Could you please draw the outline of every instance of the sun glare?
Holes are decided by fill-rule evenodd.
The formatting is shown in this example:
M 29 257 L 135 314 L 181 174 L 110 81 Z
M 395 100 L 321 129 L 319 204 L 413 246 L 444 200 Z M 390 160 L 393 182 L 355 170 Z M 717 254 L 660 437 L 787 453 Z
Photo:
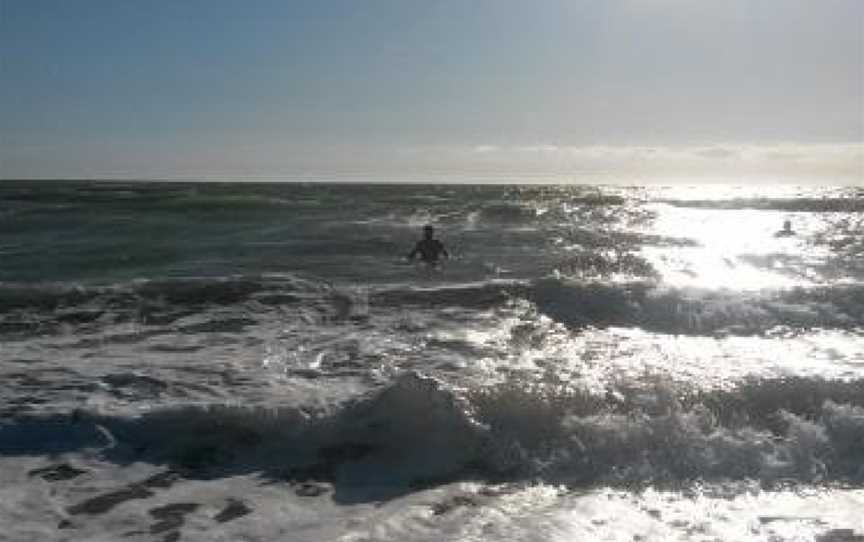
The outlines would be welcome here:
M 747 189 L 728 187 L 714 186 L 709 188 L 703 187 L 697 192 L 688 187 L 677 188 L 669 193 L 668 203 L 658 203 L 658 217 L 654 224 L 654 233 L 670 239 L 682 240 L 681 246 L 674 250 L 646 247 L 642 253 L 660 272 L 665 282 L 678 286 L 751 290 L 792 287 L 814 283 L 803 264 L 814 256 L 812 247 L 808 247 L 805 240 L 808 232 L 813 228 L 812 219 L 805 213 L 732 208 L 726 209 L 716 204 L 717 200 L 733 200 L 747 195 Z M 780 234 L 787 220 L 793 234 Z M 707 201 L 713 201 L 712 206 L 720 208 L 707 209 L 702 203 Z M 792 193 L 793 188 L 787 187 L 776 191 Z

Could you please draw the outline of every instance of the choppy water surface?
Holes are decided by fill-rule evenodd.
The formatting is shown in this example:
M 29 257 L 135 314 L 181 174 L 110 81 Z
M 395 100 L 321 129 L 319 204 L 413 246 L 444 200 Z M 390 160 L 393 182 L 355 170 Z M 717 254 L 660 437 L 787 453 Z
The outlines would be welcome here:
M 9 540 L 778 540 L 853 541 L 864 535 L 864 190 L 859 188 L 737 187 L 445 186 L 4 182 L 0 189 L 0 521 Z M 403 261 L 426 223 L 432 223 L 454 257 L 438 272 Z M 796 235 L 774 236 L 788 219 Z

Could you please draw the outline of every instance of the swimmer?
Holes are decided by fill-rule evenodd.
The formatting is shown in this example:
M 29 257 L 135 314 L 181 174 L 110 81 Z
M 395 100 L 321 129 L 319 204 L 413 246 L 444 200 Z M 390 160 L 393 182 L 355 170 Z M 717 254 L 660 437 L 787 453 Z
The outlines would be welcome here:
M 415 256 L 419 255 L 421 260 L 428 265 L 433 266 L 438 264 L 439 257 L 443 255 L 446 259 L 450 257 L 442 242 L 434 238 L 434 228 L 430 225 L 426 225 L 423 229 L 424 238 L 418 241 L 411 253 L 407 257 L 409 261 L 413 261 Z
M 781 237 L 794 236 L 795 232 L 791 228 L 791 220 L 785 220 L 783 224 L 783 230 L 778 231 L 773 235 L 776 237 Z

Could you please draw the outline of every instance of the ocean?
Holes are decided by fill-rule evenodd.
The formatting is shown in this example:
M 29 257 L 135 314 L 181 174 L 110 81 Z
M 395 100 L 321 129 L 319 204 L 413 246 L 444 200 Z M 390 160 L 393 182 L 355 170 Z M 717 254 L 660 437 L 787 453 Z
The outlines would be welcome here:
M 23 541 L 696 541 L 864 541 L 864 188 L 779 185 L 598 186 L 2 181 L 0 196 L 0 540 Z M 405 260 L 428 223 L 452 256 L 436 268 Z

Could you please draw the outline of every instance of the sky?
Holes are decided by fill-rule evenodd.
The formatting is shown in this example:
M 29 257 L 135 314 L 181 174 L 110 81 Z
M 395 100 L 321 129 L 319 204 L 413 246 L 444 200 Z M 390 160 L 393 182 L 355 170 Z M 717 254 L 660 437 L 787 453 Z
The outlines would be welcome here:
M 0 0 L 0 178 L 426 179 L 431 178 L 481 179 L 638 180 L 660 179 L 783 180 L 864 184 L 864 1 L 853 0 L 299 0 Z

